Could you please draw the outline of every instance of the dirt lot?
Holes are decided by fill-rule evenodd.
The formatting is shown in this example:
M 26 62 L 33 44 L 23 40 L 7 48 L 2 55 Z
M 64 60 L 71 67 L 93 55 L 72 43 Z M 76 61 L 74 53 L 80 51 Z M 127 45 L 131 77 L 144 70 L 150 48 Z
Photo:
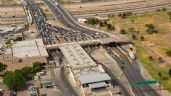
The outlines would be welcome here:
M 26 17 L 23 9 L 22 6 L 14 5 L 12 4 L 17 4 L 17 1 L 15 0 L 3 0 L 6 2 L 3 2 L 3 5 L 6 4 L 4 5 L 9 5 L 11 6 L 0 6 L 0 14 L 1 12 L 0 17 L 0 23 L 1 27 L 13 27 L 11 26 L 16 27 L 22 25 L 26 22 L 27 18 Z M 2 4 L 2 0 L 0 1 Z M 18 18 L 13 18 L 16 17 Z M 15 25 L 17 26 L 12 26 Z
M 171 2 L 170 0 L 160 0 L 160 2 L 157 0 L 151 0 L 147 2 L 149 3 L 143 2 L 138 2 L 141 1 L 146 1 L 144 0 L 115 0 L 117 1 L 113 0 L 112 2 L 112 0 L 107 2 L 106 1 L 90 3 L 73 3 L 75 4 L 71 3 L 67 4 L 64 3 L 64 7 L 65 7 L 73 14 L 79 14 L 81 15 L 83 13 L 90 13 L 90 12 L 92 13 L 98 11 L 106 11 L 115 9 L 120 8 L 137 7 L 144 6 L 148 6 L 152 4 L 156 4 L 160 3 L 165 4 L 169 2 Z M 130 3 L 128 2 L 134 2 L 130 4 L 126 4 L 128 3 Z M 138 3 L 135 3 L 136 2 Z

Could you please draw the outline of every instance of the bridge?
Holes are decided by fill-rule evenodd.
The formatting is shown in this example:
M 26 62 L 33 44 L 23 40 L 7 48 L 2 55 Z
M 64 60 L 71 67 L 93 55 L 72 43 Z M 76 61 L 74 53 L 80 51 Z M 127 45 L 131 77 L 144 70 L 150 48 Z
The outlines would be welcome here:
M 130 43 L 131 41 L 127 39 L 123 39 L 119 38 L 110 37 L 108 38 L 102 38 L 90 40 L 83 41 L 79 41 L 77 42 L 79 45 L 83 46 L 96 45 L 105 45 L 114 43 L 117 44 L 121 44 Z M 48 50 L 59 49 L 59 46 L 62 44 L 52 44 L 50 45 L 45 45 L 46 49 Z M 61 43 L 64 44 L 69 44 L 76 43 L 76 42 L 69 42 L 65 43 Z

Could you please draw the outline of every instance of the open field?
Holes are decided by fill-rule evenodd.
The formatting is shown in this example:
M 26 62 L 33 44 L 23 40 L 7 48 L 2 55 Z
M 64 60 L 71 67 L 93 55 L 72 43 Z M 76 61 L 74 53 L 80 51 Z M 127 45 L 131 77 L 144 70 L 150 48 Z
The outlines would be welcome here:
M 127 8 L 125 9 L 131 8 L 144 7 L 148 7 L 154 5 L 166 4 L 171 3 L 171 1 L 169 0 L 159 0 L 161 1 L 157 0 L 112 0 L 108 1 L 105 2 L 103 0 L 102 2 L 98 2 L 82 3 L 78 3 L 72 4 L 74 3 L 69 4 L 71 3 L 65 4 L 64 2 L 64 7 L 68 10 L 74 15 L 80 15 L 90 13 L 95 13 L 99 14 L 98 13 L 97 11 L 102 12 L 102 11 L 104 12 L 108 12 L 112 10 L 122 9 Z
M 94 25 L 93 26 L 93 27 L 97 28 L 98 27 L 100 29 L 111 32 L 114 34 L 116 33 L 120 33 L 120 30 L 123 29 L 125 30 L 127 35 L 131 38 L 132 38 L 133 33 L 136 37 L 136 40 L 132 40 L 134 45 L 137 47 L 137 54 L 136 54 L 140 59 L 140 60 L 144 65 L 144 66 L 149 72 L 152 76 L 152 77 L 158 81 L 161 81 L 162 85 L 167 89 L 170 91 L 171 91 L 171 78 L 168 73 L 171 68 L 171 57 L 167 56 L 165 52 L 170 48 L 171 44 L 171 19 L 170 21 L 168 14 L 167 16 L 167 12 L 157 12 L 153 13 L 146 13 L 138 15 L 134 15 L 123 19 L 121 17 L 115 16 L 111 18 L 109 18 L 108 23 L 114 25 L 115 29 L 116 30 L 111 31 L 106 28 L 108 27 L 104 27 L 100 28 L 98 24 Z M 150 34 L 149 34 L 145 31 L 148 29 L 144 26 L 147 24 L 153 24 L 156 28 L 157 31 L 158 29 L 158 33 Z M 157 74 L 160 72 L 162 73 L 162 77 L 161 77 Z M 139 39 L 141 38 L 139 37 L 144 36 L 144 40 Z M 150 55 L 153 59 L 152 61 L 149 57 L 150 57 Z M 159 59 L 159 58 L 163 60 L 162 61 L 160 60 Z M 92 27 L 92 25 L 87 25 L 90 26 Z
M 13 4 L 17 4 L 16 0 L 0 0 L 0 5 L 4 6 L 3 5 Z

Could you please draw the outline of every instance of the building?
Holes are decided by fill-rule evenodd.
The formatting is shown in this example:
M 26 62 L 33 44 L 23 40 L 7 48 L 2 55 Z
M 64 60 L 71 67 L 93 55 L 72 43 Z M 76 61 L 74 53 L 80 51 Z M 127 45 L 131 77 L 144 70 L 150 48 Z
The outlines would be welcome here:
M 80 88 L 82 91 L 82 96 L 112 96 L 112 90 L 113 88 L 110 82 L 111 80 L 110 76 L 106 73 L 105 72 L 101 65 L 97 65 L 92 59 L 84 50 L 78 43 L 72 43 L 70 44 L 63 44 L 59 46 L 59 47 L 61 51 L 64 55 L 68 63 L 66 66 L 67 66 L 67 70 L 69 70 L 69 78 L 72 79 L 73 84 L 74 84 L 81 87 Z
M 28 66 L 32 66 L 32 63 L 38 61 L 36 62 L 41 62 L 45 63 L 47 62 L 46 58 L 48 57 L 48 54 L 42 40 L 40 39 L 36 39 L 34 40 L 19 41 L 15 43 L 14 43 L 11 48 L 6 49 L 5 53 L 2 55 L 0 55 L 0 61 L 8 65 L 9 70 L 13 70 L 24 67 Z

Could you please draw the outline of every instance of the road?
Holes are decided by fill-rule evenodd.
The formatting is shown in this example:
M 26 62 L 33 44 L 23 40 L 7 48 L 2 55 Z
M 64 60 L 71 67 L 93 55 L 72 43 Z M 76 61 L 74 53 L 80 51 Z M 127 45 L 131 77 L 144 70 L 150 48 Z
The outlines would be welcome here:
M 98 33 L 100 32 L 92 29 L 86 28 L 81 25 L 75 22 L 78 22 L 76 21 L 75 20 L 71 15 L 67 15 L 70 13 L 67 13 L 65 9 L 63 9 L 63 7 L 59 4 L 56 2 L 49 0 L 43 0 L 44 2 L 50 9 L 57 20 L 70 29 L 76 31 L 87 34 L 90 36 L 92 36 L 96 34 L 97 33 Z M 108 35 L 104 33 L 103 33 L 101 37 L 101 38 L 104 37 L 108 37 Z
M 110 49 L 106 49 L 107 51 L 112 57 L 113 58 L 116 60 L 124 73 L 129 81 L 131 83 L 143 80 L 145 80 L 143 76 L 141 74 L 141 70 L 139 68 L 139 64 L 137 64 L 136 60 L 133 60 L 133 61 L 131 64 L 124 54 L 123 54 L 116 48 L 114 47 Z M 148 96 L 150 94 L 151 94 L 150 96 L 160 96 L 160 95 L 156 93 L 152 87 L 148 85 L 143 85 L 145 86 L 131 86 L 132 89 L 135 95 L 136 96 Z M 115 55 L 112 51 L 112 50 L 119 54 L 121 56 L 120 58 Z M 151 90 L 149 91 L 144 91 L 146 90 Z

